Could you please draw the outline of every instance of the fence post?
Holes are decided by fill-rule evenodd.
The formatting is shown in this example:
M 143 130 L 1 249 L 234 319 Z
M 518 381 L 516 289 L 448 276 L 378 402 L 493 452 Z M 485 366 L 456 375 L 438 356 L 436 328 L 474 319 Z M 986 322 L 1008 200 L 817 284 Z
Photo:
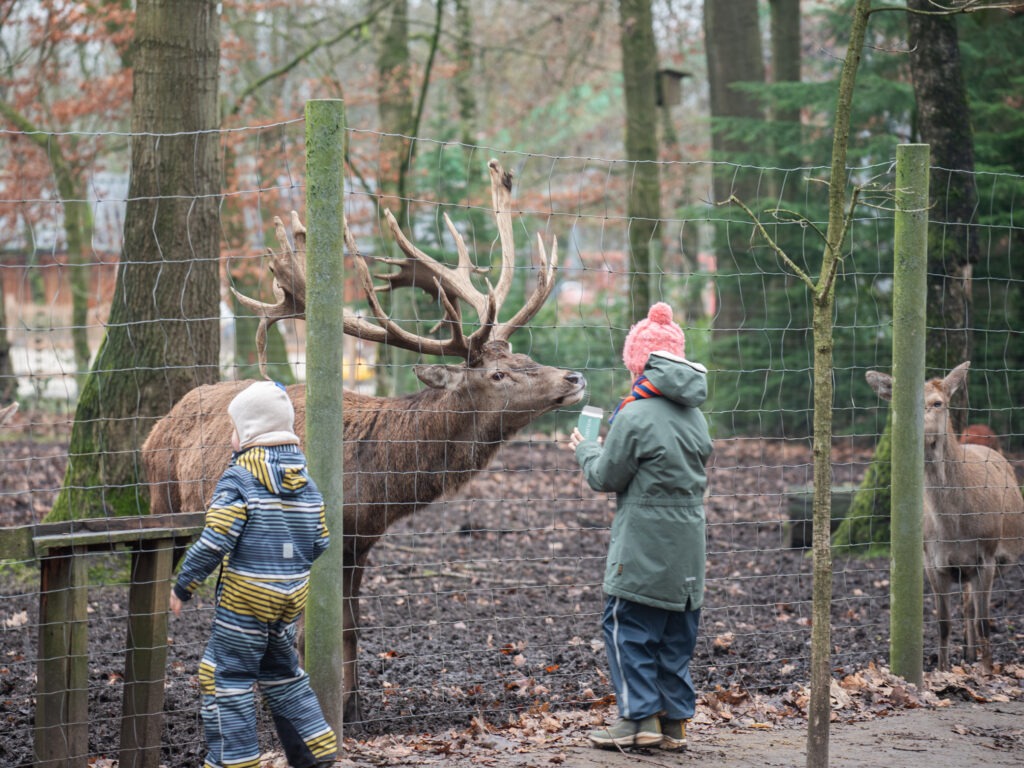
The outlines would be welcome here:
M 892 467 L 890 663 L 894 673 L 919 686 L 922 682 L 923 648 L 923 538 L 922 529 L 924 466 L 923 426 L 923 388 L 925 357 L 927 236 L 929 189 L 929 146 L 925 144 L 907 144 L 896 147 L 896 164 L 893 319 Z
M 324 497 L 332 545 L 314 566 L 305 616 L 306 636 L 306 666 L 328 723 L 342 742 L 344 661 L 341 628 L 343 624 L 343 449 L 342 392 L 344 193 L 344 105 L 342 100 L 312 100 L 306 103 L 306 224 L 307 228 L 306 345 L 306 445 L 311 473 Z
M 86 567 L 83 552 L 73 547 L 55 549 L 40 560 L 40 596 L 39 641 L 37 661 L 37 697 L 35 721 L 35 766 L 69 768 L 86 765 L 88 757 L 88 659 Z
M 131 555 L 131 579 L 129 591 L 129 617 L 123 695 L 119 768 L 160 768 L 163 721 L 165 674 L 168 649 L 168 599 L 170 592 L 175 538 L 140 541 Z

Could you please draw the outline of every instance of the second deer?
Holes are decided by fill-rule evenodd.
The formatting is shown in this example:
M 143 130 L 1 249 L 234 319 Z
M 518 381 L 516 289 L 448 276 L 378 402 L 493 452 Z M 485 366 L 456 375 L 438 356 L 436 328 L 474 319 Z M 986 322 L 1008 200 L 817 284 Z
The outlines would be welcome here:
M 950 416 L 949 400 L 965 385 L 970 361 L 955 367 L 946 377 L 929 380 L 924 384 L 924 511 L 923 524 L 925 573 L 936 600 L 939 634 L 938 669 L 948 670 L 951 627 L 951 598 L 954 585 L 959 584 L 962 594 L 965 635 L 964 660 L 971 662 L 979 655 L 985 673 L 992 672 L 990 636 L 991 593 L 999 561 L 1018 558 L 1024 548 L 1024 503 L 1013 468 L 1000 453 L 981 445 L 959 443 Z M 877 394 L 887 401 L 892 399 L 892 376 L 869 370 L 865 378 Z

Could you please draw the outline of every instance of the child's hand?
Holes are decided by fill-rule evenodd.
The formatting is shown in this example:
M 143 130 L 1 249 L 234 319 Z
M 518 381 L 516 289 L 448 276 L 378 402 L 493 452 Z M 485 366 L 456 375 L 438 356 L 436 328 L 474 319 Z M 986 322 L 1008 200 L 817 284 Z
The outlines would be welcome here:
M 177 596 L 172 589 L 171 594 L 170 592 L 169 607 L 170 611 L 176 616 L 180 615 L 183 603 Z
M 568 448 L 574 452 L 578 445 L 584 441 L 584 437 L 578 428 L 574 428 L 572 433 L 569 438 L 568 443 Z M 599 437 L 595 439 L 599 445 L 603 445 L 603 437 Z

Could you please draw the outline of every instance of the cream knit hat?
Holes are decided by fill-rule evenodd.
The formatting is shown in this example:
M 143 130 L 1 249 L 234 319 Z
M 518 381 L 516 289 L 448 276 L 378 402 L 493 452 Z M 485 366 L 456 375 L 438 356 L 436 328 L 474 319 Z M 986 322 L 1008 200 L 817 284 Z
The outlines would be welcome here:
M 273 381 L 261 381 L 252 384 L 237 395 L 228 406 L 228 412 L 234 424 L 241 448 L 257 445 L 299 444 L 300 440 L 294 432 L 294 408 L 283 386 Z
M 673 320 L 673 312 L 670 306 L 662 301 L 651 306 L 647 318 L 638 322 L 630 329 L 623 347 L 623 360 L 627 369 L 634 376 L 638 376 L 643 372 L 649 356 L 652 352 L 661 351 L 670 353 L 681 358 L 685 358 L 685 336 L 682 330 Z

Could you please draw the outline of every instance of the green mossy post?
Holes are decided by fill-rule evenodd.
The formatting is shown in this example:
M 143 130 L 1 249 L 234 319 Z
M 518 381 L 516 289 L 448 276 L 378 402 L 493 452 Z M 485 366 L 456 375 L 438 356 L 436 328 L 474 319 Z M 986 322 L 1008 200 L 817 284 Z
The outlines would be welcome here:
M 893 319 L 892 465 L 890 662 L 893 672 L 920 686 L 922 682 L 923 625 L 923 549 L 922 516 L 924 493 L 923 394 L 926 330 L 929 182 L 929 146 L 925 144 L 898 145 L 896 153 L 895 240 Z
M 312 569 L 310 594 L 305 615 L 307 668 L 326 718 L 341 742 L 344 704 L 342 628 L 343 622 L 343 392 L 342 379 L 344 255 L 344 103 L 339 100 L 312 100 L 306 104 L 306 212 L 307 240 L 306 341 L 306 447 L 311 474 L 324 496 L 331 544 Z

